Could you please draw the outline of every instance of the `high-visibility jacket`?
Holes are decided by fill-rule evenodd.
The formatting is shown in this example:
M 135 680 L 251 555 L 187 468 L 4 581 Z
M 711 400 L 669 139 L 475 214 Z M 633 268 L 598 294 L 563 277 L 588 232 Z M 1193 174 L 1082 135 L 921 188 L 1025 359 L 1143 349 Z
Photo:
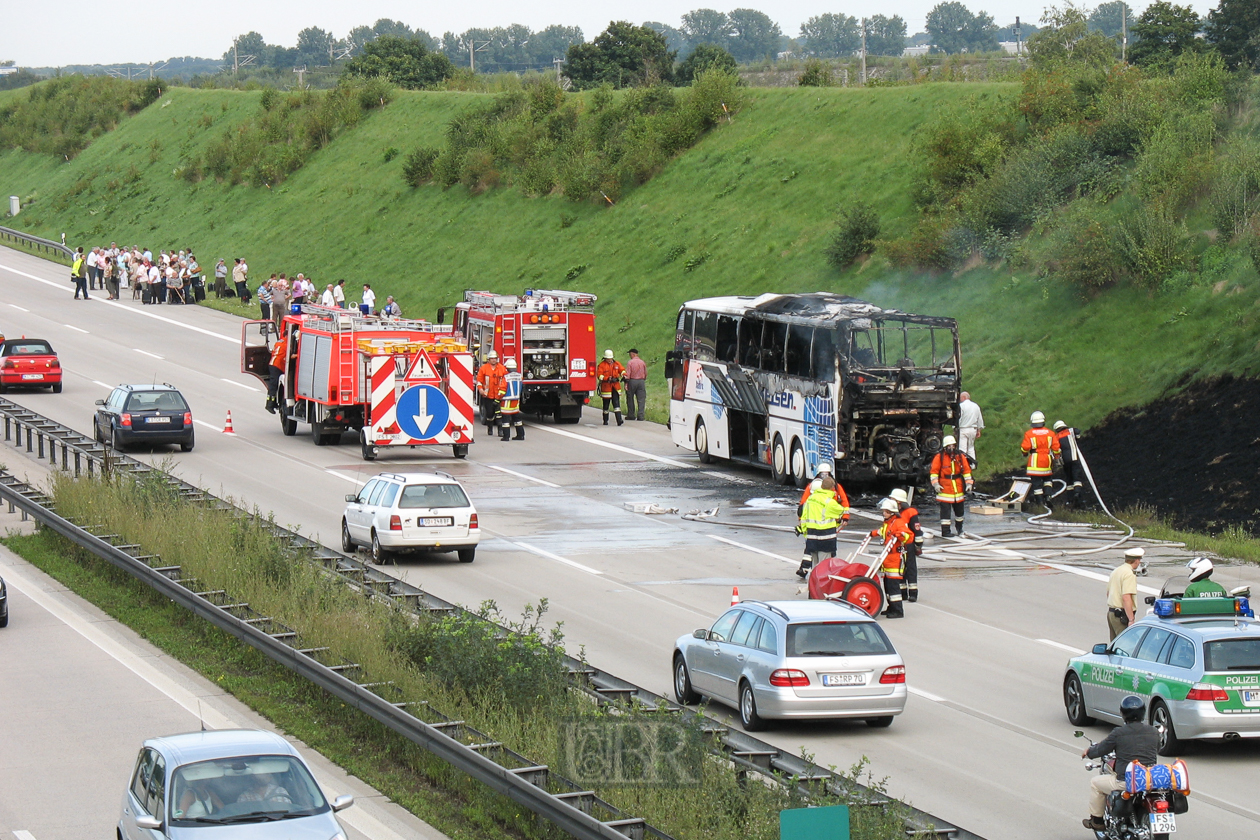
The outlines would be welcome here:
M 1079 435 L 1078 431 L 1070 427 L 1055 432 L 1055 437 L 1060 447 L 1062 459 L 1066 462 L 1074 462 L 1079 460 L 1079 450 L 1075 443 L 1076 439 Z
M 514 371 L 507 373 L 503 380 L 503 393 L 501 397 L 500 412 L 504 415 L 509 415 L 519 413 L 522 387 L 522 375 L 518 372 Z
M 903 521 L 898 516 L 886 521 L 877 528 L 871 532 L 871 536 L 879 539 L 882 545 L 890 545 L 882 563 L 881 570 L 886 577 L 896 579 L 903 578 L 904 560 L 902 554 L 902 548 L 913 541 L 914 536 Z
M 624 367 L 614 359 L 603 359 L 597 367 L 598 392 L 602 395 L 607 395 L 621 390 L 621 379 L 624 374 Z
M 498 400 L 504 391 L 504 378 L 507 374 L 507 368 L 502 363 L 486 361 L 479 369 L 476 378 L 477 392 L 488 398 Z
M 800 514 L 804 505 L 812 493 L 820 489 L 821 485 L 821 479 L 816 478 L 807 485 L 802 492 L 798 505 L 798 517 Z M 845 492 L 838 482 L 837 484 L 835 494 L 838 501 L 845 510 L 842 520 L 849 521 L 849 501 Z
M 922 529 L 919 519 L 919 512 L 915 507 L 907 506 L 901 510 L 898 517 L 904 524 L 907 529 L 911 532 L 913 541 L 917 547 L 922 543 Z
M 847 504 L 842 505 L 838 500 L 835 491 L 819 489 L 812 493 L 804 503 L 799 521 L 808 540 L 833 540 L 836 536 L 840 520 L 847 517 L 849 512 Z
M 1020 449 L 1028 456 L 1027 475 L 1032 476 L 1050 476 L 1053 471 L 1053 457 L 1060 454 L 1061 450 L 1059 442 L 1051 430 L 1041 427 L 1036 427 L 1026 430 Z
M 85 260 L 81 254 L 74 259 L 72 266 L 72 277 L 80 278 L 84 276 L 84 268 Z
M 942 450 L 934 457 L 930 469 L 930 480 L 934 483 L 939 483 L 941 488 L 937 495 L 937 500 L 943 502 L 956 502 L 964 500 L 966 483 L 972 481 L 969 460 L 963 453 L 957 452 L 952 456 Z
M 284 369 L 287 356 L 287 337 L 282 336 L 273 347 L 269 363 L 271 367 L 279 369 Z

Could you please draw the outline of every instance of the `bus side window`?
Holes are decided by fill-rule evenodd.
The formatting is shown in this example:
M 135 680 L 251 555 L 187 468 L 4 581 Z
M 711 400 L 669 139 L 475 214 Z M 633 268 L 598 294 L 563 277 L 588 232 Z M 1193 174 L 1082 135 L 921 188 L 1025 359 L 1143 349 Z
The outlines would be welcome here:
M 680 310 L 676 334 L 676 349 L 689 354 L 692 348 L 692 338 L 694 314 L 692 310 Z
M 739 325 L 739 363 L 745 367 L 754 368 L 761 368 L 761 342 L 763 323 L 760 319 L 744 317 Z
M 762 352 L 762 369 L 771 372 L 785 372 L 784 361 L 786 350 L 788 325 L 784 323 L 767 322 L 763 333 Z
M 695 321 L 694 356 L 697 360 L 711 362 L 716 360 L 716 349 L 717 317 L 715 313 L 707 312 L 695 312 Z
M 851 356 L 853 364 L 859 368 L 868 368 L 875 367 L 878 363 L 878 357 L 873 345 L 871 333 L 865 329 L 851 333 Z
M 789 329 L 786 348 L 786 371 L 788 375 L 806 378 L 810 377 L 811 345 L 811 340 L 814 329 L 811 327 L 793 324 Z
M 812 350 L 812 378 L 827 382 L 833 381 L 835 377 L 835 333 L 831 329 L 819 327 L 814 330 Z
M 735 363 L 737 359 L 738 326 L 739 320 L 736 316 L 722 315 L 717 315 L 716 357 L 718 361 L 728 363 Z

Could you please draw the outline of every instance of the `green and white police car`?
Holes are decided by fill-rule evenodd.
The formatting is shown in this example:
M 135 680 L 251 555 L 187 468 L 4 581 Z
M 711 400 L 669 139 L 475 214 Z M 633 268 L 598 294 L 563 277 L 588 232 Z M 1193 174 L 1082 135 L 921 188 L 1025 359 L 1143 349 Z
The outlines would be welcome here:
M 1133 623 L 1109 644 L 1096 644 L 1090 653 L 1073 658 L 1068 663 L 1063 683 L 1063 696 L 1069 720 L 1076 726 L 1087 726 L 1099 719 L 1120 724 L 1119 707 L 1122 698 L 1133 693 L 1147 700 L 1150 721 L 1160 732 L 1160 755 L 1170 756 L 1184 752 L 1187 740 L 1260 738 L 1260 621 L 1255 620 L 1247 597 L 1227 598 L 1162 598 L 1153 601 L 1153 612 Z

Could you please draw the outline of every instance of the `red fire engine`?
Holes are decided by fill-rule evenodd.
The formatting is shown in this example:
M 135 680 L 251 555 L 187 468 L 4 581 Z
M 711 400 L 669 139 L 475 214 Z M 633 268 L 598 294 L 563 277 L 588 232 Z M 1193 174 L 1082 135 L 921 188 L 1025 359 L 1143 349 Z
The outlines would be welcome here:
M 287 353 L 275 396 L 284 435 L 294 436 L 299 421 L 309 423 L 315 445 L 338 444 L 344 431 L 357 432 L 364 460 L 374 460 L 380 446 L 452 445 L 455 457 L 464 458 L 473 439 L 474 374 L 473 355 L 452 327 L 420 321 L 363 316 L 354 311 L 304 305 L 282 319 L 282 329 L 287 339 Z M 242 371 L 269 383 L 271 350 L 278 337 L 274 321 L 245 321 L 242 330 Z
M 500 295 L 483 291 L 465 291 L 464 301 L 455 305 L 454 324 L 456 331 L 466 337 L 479 367 L 490 350 L 496 350 L 501 361 L 515 359 L 523 380 L 522 412 L 551 416 L 559 423 L 578 423 L 583 407 L 596 387 L 597 352 L 594 307 L 596 295 L 571 291 L 530 289 L 523 295 Z

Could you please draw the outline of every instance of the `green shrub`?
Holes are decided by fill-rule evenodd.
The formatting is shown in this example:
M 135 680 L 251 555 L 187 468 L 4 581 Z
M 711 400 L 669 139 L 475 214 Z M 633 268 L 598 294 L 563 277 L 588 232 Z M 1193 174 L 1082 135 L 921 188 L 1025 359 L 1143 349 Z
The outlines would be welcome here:
M 916 187 L 920 203 L 924 206 L 946 206 L 964 189 L 994 172 L 1014 147 L 1019 137 L 1018 118 L 1009 103 L 993 99 L 974 98 L 958 106 L 943 110 L 921 130 L 914 143 L 921 161 L 921 169 Z
M 831 241 L 825 249 L 825 254 L 830 265 L 842 270 L 852 264 L 860 255 L 872 253 L 875 249 L 875 243 L 880 231 L 879 215 L 869 203 L 858 201 L 840 209 L 837 221 L 837 228 Z
M 1246 250 L 1255 271 L 1260 274 L 1260 230 L 1253 228 L 1248 235 L 1245 244 Z
M 1124 254 L 1117 246 L 1118 231 L 1099 219 L 1099 209 L 1095 207 L 1080 207 L 1069 213 L 1052 238 L 1051 266 L 1062 279 L 1081 287 L 1095 289 L 1113 285 L 1125 270 Z
M 163 90 L 161 79 L 143 82 L 118 79 L 106 76 L 67 75 L 45 81 L 30 88 L 29 93 L 15 98 L 0 110 L 0 149 L 18 149 L 72 159 L 95 138 L 115 128 L 124 116 L 138 112 L 156 100 Z
M 417 187 L 433 178 L 436 161 L 440 152 L 435 148 L 429 147 L 418 147 L 405 157 L 403 168 L 403 179 L 410 187 Z
M 831 65 L 817 58 L 811 58 L 806 61 L 804 69 L 797 81 L 797 86 L 818 87 L 827 87 L 835 85 Z
M 895 267 L 918 268 L 932 270 L 944 270 L 952 267 L 953 261 L 946 239 L 946 235 L 950 227 L 944 218 L 924 215 L 910 233 L 901 238 L 883 243 L 883 250 Z
M 1260 210 L 1260 141 L 1245 137 L 1230 143 L 1220 158 L 1212 181 L 1211 202 L 1214 223 L 1221 237 L 1231 239 L 1245 230 L 1249 220 Z
M 274 88 L 268 87 L 263 90 L 259 100 L 262 110 L 269 112 L 276 106 L 280 98 L 279 94 Z
M 732 54 L 722 47 L 709 44 L 700 44 L 682 61 L 675 72 L 675 82 L 680 85 L 689 85 L 703 72 L 709 70 L 718 70 L 733 75 L 738 73 L 738 65 Z
M 1190 250 L 1190 239 L 1184 223 L 1178 220 L 1168 205 L 1159 202 L 1145 205 L 1131 212 L 1121 221 L 1119 241 L 1130 273 L 1143 285 L 1149 288 L 1156 288 L 1172 273 L 1189 268 Z

